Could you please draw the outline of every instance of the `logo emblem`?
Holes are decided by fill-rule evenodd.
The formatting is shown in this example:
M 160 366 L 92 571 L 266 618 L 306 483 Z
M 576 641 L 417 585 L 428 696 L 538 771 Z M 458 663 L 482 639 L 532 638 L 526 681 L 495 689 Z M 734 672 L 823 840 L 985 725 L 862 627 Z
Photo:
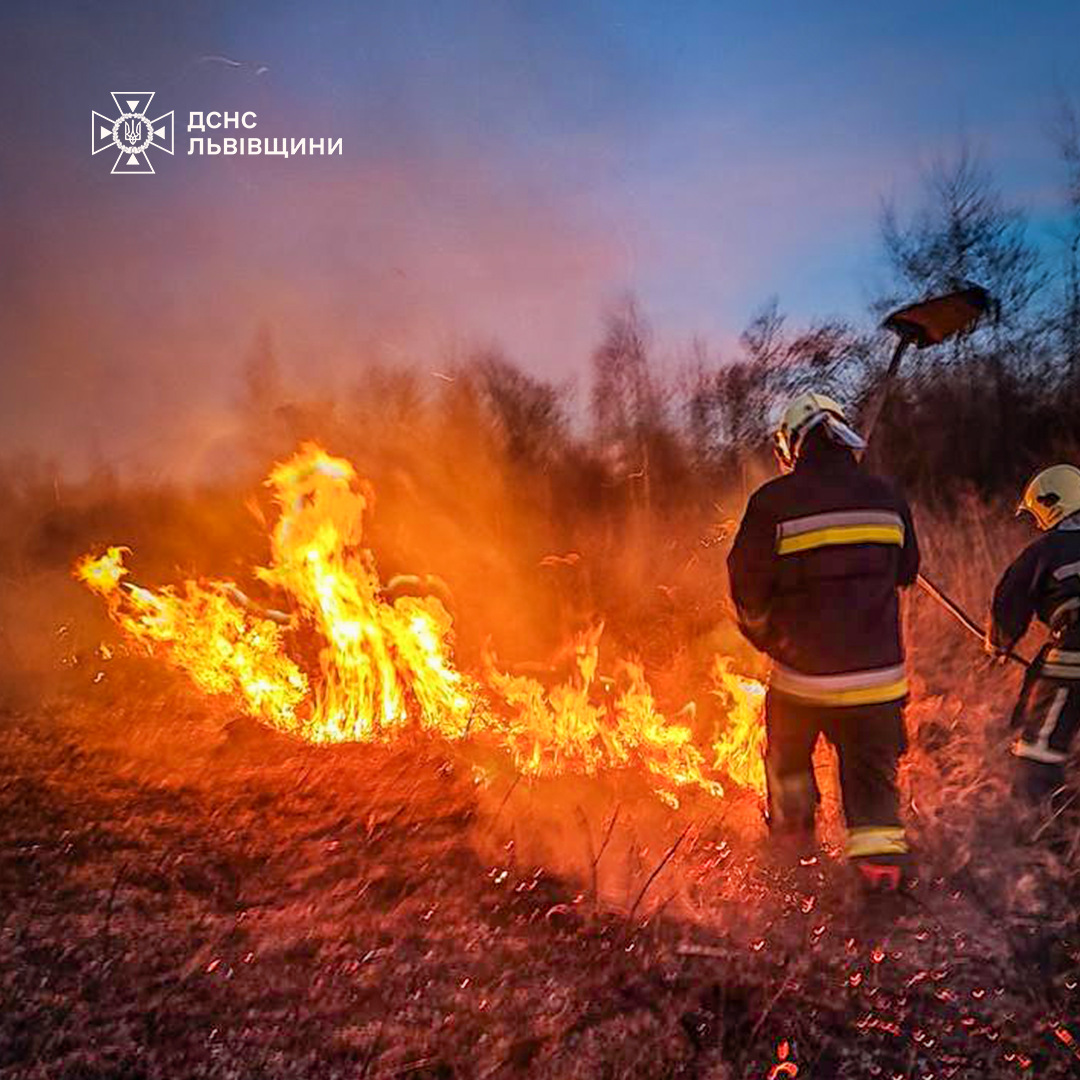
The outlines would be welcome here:
M 133 93 L 113 92 L 112 96 L 119 112 L 118 117 L 109 117 L 95 111 L 92 112 L 92 156 L 111 148 L 119 149 L 119 154 L 111 171 L 114 174 L 151 174 L 155 172 L 147 152 L 151 148 L 159 149 L 171 155 L 174 153 L 174 111 L 169 112 L 153 120 L 147 118 L 154 92 Z

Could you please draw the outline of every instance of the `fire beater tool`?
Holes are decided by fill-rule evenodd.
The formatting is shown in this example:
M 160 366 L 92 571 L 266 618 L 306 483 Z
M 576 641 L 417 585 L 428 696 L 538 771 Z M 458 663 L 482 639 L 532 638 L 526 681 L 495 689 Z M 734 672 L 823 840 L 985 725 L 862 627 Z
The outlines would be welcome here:
M 913 345 L 920 350 L 939 344 L 960 334 L 971 331 L 985 314 L 996 314 L 997 303 L 986 289 L 974 284 L 967 284 L 964 288 L 899 308 L 887 316 L 882 323 L 882 327 L 895 333 L 898 338 L 883 381 L 867 410 L 862 425 L 867 443 L 878 420 L 906 352 Z
M 863 427 L 867 444 L 883 409 L 905 353 L 911 345 L 921 350 L 972 330 L 984 315 L 997 313 L 997 303 L 986 289 L 973 283 L 960 289 L 897 309 L 886 317 L 881 326 L 896 334 L 898 339 L 883 381 L 868 409 Z M 922 573 L 918 575 L 917 584 L 972 634 L 982 640 L 985 630 L 957 603 Z M 1013 650 L 1007 650 L 1001 655 L 1028 668 L 1031 663 Z
M 918 585 L 930 596 L 935 600 L 967 630 L 980 640 L 984 640 L 984 630 L 964 609 L 924 576 L 920 574 L 917 580 Z M 1027 668 L 1030 667 L 1031 662 L 1021 655 L 1011 650 L 1004 650 L 1001 654 L 1006 658 Z

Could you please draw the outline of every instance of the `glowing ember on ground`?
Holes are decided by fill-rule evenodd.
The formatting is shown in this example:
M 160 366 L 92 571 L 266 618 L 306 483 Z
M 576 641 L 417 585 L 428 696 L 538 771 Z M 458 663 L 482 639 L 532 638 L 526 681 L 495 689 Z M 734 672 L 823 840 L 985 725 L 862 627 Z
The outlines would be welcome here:
M 529 677 L 505 674 L 489 659 L 482 684 L 456 668 L 452 653 L 452 620 L 441 600 L 433 596 L 385 598 L 371 551 L 362 546 L 363 517 L 373 493 L 348 462 L 307 443 L 291 460 L 275 467 L 268 480 L 280 513 L 272 532 L 270 566 L 255 570 L 259 579 L 287 600 L 288 617 L 258 607 L 230 581 L 198 581 L 152 590 L 129 581 L 124 548 L 113 547 L 97 558 L 86 556 L 75 567 L 76 576 L 106 601 L 111 617 L 132 640 L 184 672 L 205 692 L 233 695 L 248 714 L 278 730 L 319 743 L 386 739 L 413 727 L 455 740 L 469 734 L 495 740 L 527 775 L 543 776 L 633 767 L 645 770 L 660 795 L 674 803 L 674 790 L 688 786 L 722 794 L 689 727 L 660 714 L 640 664 L 621 660 L 611 680 L 598 677 L 600 624 L 575 642 L 575 670 L 561 683 L 550 688 Z M 713 747 L 713 767 L 744 787 L 762 787 L 760 744 L 761 685 L 732 672 L 729 659 L 717 658 L 714 689 L 729 717 Z M 318 671 L 308 671 L 294 657 L 298 634 L 318 639 Z

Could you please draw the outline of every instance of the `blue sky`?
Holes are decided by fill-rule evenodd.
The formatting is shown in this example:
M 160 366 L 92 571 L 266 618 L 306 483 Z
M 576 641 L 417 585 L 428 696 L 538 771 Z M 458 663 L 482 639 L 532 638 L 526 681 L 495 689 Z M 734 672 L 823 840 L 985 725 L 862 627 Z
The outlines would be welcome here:
M 8 370 L 4 443 L 108 457 L 134 451 L 147 430 L 182 429 L 180 414 L 219 420 L 237 391 L 236 368 L 259 324 L 269 324 L 288 367 L 314 381 L 351 379 L 362 356 L 434 366 L 471 342 L 495 340 L 540 375 L 583 382 L 604 305 L 627 288 L 636 291 L 667 349 L 697 333 L 728 347 L 755 308 L 774 293 L 796 323 L 831 314 L 860 318 L 882 282 L 876 227 L 882 198 L 913 206 L 921 170 L 965 136 L 993 169 L 1008 200 L 1031 212 L 1035 235 L 1048 244 L 1061 182 L 1048 130 L 1057 86 L 1080 98 L 1080 4 L 1067 0 L 1032 3 L 793 3 L 488 2 L 119 4 L 6 4 L 0 17 L 0 73 L 6 105 L 0 133 L 0 343 Z M 178 154 L 147 178 L 109 176 L 108 154 L 90 157 L 86 135 L 89 110 L 111 111 L 110 90 L 156 90 L 155 108 L 176 110 Z M 254 109 L 262 136 L 340 136 L 342 157 L 292 160 L 188 157 L 183 120 L 191 109 Z

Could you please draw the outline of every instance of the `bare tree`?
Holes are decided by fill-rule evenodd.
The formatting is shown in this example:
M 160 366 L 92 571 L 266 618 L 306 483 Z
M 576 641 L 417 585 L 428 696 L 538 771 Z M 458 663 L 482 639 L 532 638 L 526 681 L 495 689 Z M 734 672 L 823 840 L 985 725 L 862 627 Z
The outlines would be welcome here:
M 784 358 L 787 348 L 784 332 L 785 316 L 779 311 L 779 299 L 774 294 L 753 315 L 740 336 L 740 342 L 747 361 L 760 368 L 766 368 L 774 366 Z
M 635 435 L 656 423 L 662 411 L 661 398 L 650 368 L 649 355 L 651 331 L 635 298 L 627 295 L 606 313 L 603 339 L 593 354 L 592 412 L 597 435 L 606 444 L 635 439 Z
M 867 388 L 874 352 L 872 340 L 845 321 L 838 319 L 827 319 L 813 323 L 789 342 L 785 351 L 783 377 L 780 386 L 785 397 L 810 389 L 824 392 L 848 404 L 853 404 Z
M 924 202 L 909 223 L 902 224 L 895 206 L 890 203 L 883 208 L 881 226 L 885 252 L 900 290 L 880 301 L 881 311 L 916 296 L 945 291 L 967 282 L 979 282 L 1001 302 L 1002 318 L 997 344 L 1005 342 L 1001 335 L 1007 327 L 1014 338 L 1027 330 L 1032 302 L 1045 280 L 1037 249 L 1027 240 L 1025 215 L 1005 204 L 988 169 L 963 142 L 954 161 L 938 161 L 924 177 Z
M 1080 112 L 1075 104 L 1063 91 L 1059 91 L 1056 114 L 1052 127 L 1052 133 L 1065 173 L 1065 193 L 1066 219 L 1063 239 L 1065 251 L 1064 306 L 1060 322 L 1061 336 L 1073 386 L 1080 384 Z
M 651 474 L 656 450 L 666 449 L 663 394 L 650 366 L 651 332 L 636 300 L 629 295 L 607 312 L 603 337 L 592 358 L 593 380 L 591 399 L 595 435 L 602 452 L 621 476 L 641 480 L 637 486 L 647 507 L 651 503 L 653 484 Z
M 687 409 L 696 458 L 705 462 L 725 467 L 741 466 L 747 456 L 760 450 L 768 435 L 768 424 L 776 374 L 785 362 L 789 347 L 784 331 L 785 316 L 780 312 L 777 298 L 771 297 L 751 318 L 740 338 L 742 356 L 729 363 L 709 363 L 704 343 L 694 343 L 687 396 Z
M 531 464 L 542 464 L 551 460 L 564 445 L 567 433 L 567 420 L 564 405 L 565 391 L 530 376 L 510 362 L 498 348 L 481 351 L 472 364 L 480 391 L 494 418 L 510 459 Z

